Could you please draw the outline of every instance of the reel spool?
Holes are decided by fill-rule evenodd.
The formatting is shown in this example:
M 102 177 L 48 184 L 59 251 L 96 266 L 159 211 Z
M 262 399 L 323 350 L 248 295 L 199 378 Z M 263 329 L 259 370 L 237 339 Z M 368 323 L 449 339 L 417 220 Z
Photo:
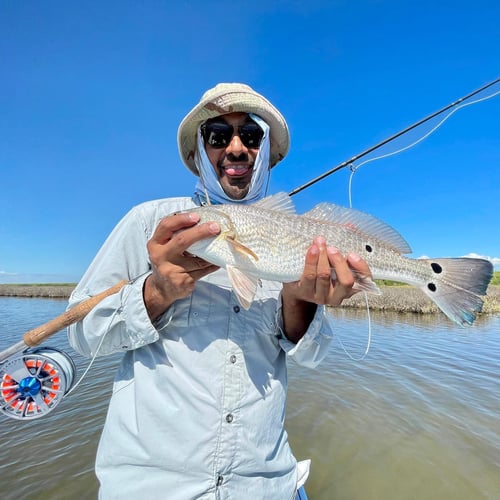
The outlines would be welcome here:
M 0 412 L 13 419 L 24 420 L 34 419 L 44 416 L 55 408 L 70 389 L 74 381 L 76 370 L 73 360 L 65 353 L 57 349 L 41 347 L 33 350 L 28 350 L 11 357 L 0 365 Z
M 72 359 L 65 353 L 55 348 L 40 348 L 36 347 L 47 338 L 62 329 L 82 319 L 103 299 L 120 291 L 130 281 L 124 280 L 102 292 L 83 301 L 59 316 L 23 334 L 23 340 L 0 352 L 0 413 L 14 419 L 23 420 L 35 419 L 44 416 L 55 408 L 70 390 L 74 382 L 76 368 Z

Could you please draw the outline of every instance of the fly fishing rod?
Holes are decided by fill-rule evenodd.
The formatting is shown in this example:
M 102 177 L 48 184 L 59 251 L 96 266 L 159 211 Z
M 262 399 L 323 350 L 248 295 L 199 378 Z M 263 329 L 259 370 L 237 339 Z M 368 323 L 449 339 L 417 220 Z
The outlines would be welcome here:
M 41 348 L 37 347 L 45 340 L 60 330 L 82 319 L 100 302 L 105 298 L 118 292 L 128 281 L 124 280 L 96 295 L 82 302 L 59 316 L 25 333 L 22 340 L 0 353 L 0 413 L 17 420 L 35 419 L 45 415 L 55 408 L 72 387 L 74 381 L 76 369 L 71 357 L 62 351 L 52 348 Z
M 435 117 L 463 103 L 479 93 L 500 82 L 500 78 L 497 79 L 460 98 L 437 111 L 423 118 L 411 125 L 358 154 L 327 171 L 315 178 L 296 188 L 289 192 L 289 196 L 292 196 L 298 193 L 340 170 L 351 165 L 356 161 L 396 139 L 430 120 Z

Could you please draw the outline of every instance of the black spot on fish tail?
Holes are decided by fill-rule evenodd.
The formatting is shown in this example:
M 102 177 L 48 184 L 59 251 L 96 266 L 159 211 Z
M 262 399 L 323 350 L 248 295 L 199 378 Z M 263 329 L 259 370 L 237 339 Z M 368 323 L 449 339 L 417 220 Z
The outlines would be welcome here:
M 431 265 L 432 270 L 437 274 L 442 273 L 443 269 L 441 265 L 435 262 L 432 262 Z
M 473 323 L 483 306 L 483 297 L 486 293 L 490 281 L 493 274 L 493 264 L 485 259 L 463 258 L 443 258 L 441 259 L 423 259 L 434 274 L 423 283 L 421 288 L 451 320 L 462 326 Z

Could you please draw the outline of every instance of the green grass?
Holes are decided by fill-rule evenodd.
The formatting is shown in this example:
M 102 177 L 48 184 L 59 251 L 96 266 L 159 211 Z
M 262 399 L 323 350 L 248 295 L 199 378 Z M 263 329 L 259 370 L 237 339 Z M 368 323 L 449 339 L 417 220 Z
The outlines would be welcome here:
M 409 286 L 404 283 L 399 282 L 390 280 L 389 280 L 378 279 L 374 280 L 378 285 L 389 286 Z
M 495 271 L 492 279 L 490 283 L 490 284 L 495 285 L 500 285 L 500 271 Z

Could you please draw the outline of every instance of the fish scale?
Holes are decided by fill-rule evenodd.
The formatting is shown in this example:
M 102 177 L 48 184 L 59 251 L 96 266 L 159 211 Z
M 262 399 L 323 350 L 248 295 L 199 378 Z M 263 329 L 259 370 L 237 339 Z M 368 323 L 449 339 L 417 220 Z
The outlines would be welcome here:
M 259 278 L 287 283 L 299 280 L 303 272 L 306 252 L 316 236 L 323 236 L 329 245 L 337 247 L 342 254 L 353 252 L 361 256 L 369 265 L 373 279 L 389 279 L 418 287 L 452 320 L 460 325 L 471 324 L 482 307 L 484 295 L 493 274 L 492 263 L 484 259 L 460 258 L 416 259 L 406 257 L 402 254 L 411 252 L 409 245 L 393 228 L 371 215 L 356 210 L 327 203 L 321 203 L 305 214 L 298 215 L 289 196 L 285 193 L 279 193 L 249 205 L 234 204 L 210 205 L 189 210 L 199 214 L 201 223 L 215 220 L 222 230 L 218 236 L 198 241 L 189 248 L 189 252 L 226 269 L 233 288 L 242 306 L 248 309 L 254 297 Z M 355 288 L 371 293 L 381 293 L 376 284 L 368 277 L 360 275 L 354 272 Z

